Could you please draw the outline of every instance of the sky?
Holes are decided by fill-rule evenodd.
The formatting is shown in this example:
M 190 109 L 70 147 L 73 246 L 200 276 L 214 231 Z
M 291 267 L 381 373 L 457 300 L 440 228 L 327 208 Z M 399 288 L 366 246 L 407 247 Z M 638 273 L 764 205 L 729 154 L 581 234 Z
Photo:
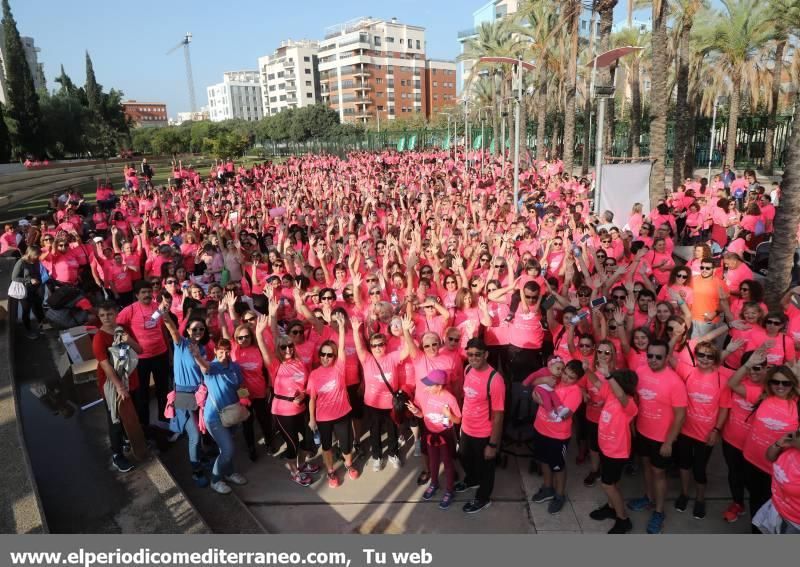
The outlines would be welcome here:
M 179 49 L 168 56 L 167 51 L 179 44 L 187 31 L 192 33 L 191 55 L 197 106 L 207 105 L 206 87 L 222 81 L 224 71 L 256 70 L 258 57 L 270 54 L 286 39 L 322 39 L 326 27 L 363 16 L 387 19 L 397 17 L 399 22 L 426 27 L 427 57 L 454 60 L 460 51 L 457 32 L 473 27 L 472 14 L 485 0 L 395 0 L 388 2 L 361 0 L 313 0 L 281 2 L 273 0 L 230 0 L 226 2 L 199 0 L 137 0 L 122 2 L 111 0 L 8 0 L 21 35 L 33 37 L 44 66 L 48 89 L 53 90 L 62 65 L 75 84 L 85 83 L 85 51 L 90 53 L 98 82 L 107 90 L 112 87 L 123 91 L 126 99 L 166 103 L 169 118 L 190 109 L 183 50 Z M 626 0 L 620 0 L 615 12 L 615 20 L 625 19 Z

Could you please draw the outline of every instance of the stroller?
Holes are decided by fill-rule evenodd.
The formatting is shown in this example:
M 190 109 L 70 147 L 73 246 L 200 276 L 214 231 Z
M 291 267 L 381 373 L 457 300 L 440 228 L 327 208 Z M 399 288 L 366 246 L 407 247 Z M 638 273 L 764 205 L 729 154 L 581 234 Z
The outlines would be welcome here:
M 538 407 L 532 398 L 533 387 L 518 382 L 509 384 L 507 389 L 506 410 L 504 417 L 502 451 L 498 458 L 498 465 L 506 468 L 509 455 L 521 458 L 529 458 L 532 467 L 534 465 L 533 456 L 533 423 Z

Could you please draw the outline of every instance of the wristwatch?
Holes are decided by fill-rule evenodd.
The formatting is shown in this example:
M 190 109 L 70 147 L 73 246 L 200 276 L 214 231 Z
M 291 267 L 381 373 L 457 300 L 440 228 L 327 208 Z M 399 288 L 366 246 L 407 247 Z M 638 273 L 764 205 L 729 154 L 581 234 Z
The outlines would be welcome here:
M 496 443 L 488 442 L 487 445 L 492 448 L 495 449 L 497 449 L 498 445 Z

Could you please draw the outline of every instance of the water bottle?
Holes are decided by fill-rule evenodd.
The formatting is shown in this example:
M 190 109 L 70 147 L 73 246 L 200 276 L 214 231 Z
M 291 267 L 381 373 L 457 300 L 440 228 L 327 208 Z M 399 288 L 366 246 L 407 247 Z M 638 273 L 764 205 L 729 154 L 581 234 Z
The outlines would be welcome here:
M 445 428 L 449 428 L 450 426 L 450 421 L 449 417 L 446 416 L 448 415 L 444 415 L 443 418 L 442 423 Z M 450 409 L 448 405 L 444 405 L 445 410 L 446 409 Z
M 157 321 L 162 317 L 162 313 L 160 309 L 156 309 L 151 316 L 152 321 Z
M 314 443 L 317 447 L 321 445 L 321 438 L 320 433 L 318 429 L 314 429 L 313 432 L 313 437 Z

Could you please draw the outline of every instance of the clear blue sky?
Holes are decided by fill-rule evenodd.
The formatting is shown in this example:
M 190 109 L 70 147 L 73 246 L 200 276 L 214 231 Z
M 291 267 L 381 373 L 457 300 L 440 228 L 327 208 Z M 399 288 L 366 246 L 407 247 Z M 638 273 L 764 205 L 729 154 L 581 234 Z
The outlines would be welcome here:
M 197 106 L 207 104 L 206 87 L 221 81 L 225 71 L 257 68 L 257 58 L 271 53 L 283 39 L 322 39 L 325 27 L 361 16 L 384 18 L 397 17 L 400 22 L 426 27 L 427 55 L 434 58 L 455 59 L 460 50 L 457 38 L 457 31 L 472 27 L 472 12 L 486 0 L 396 0 L 389 2 L 358 0 L 321 1 L 231 0 L 227 2 L 200 0 L 136 0 L 129 2 L 110 0 L 9 0 L 21 35 L 32 36 L 40 50 L 39 61 L 44 63 L 48 88 L 53 90 L 61 63 L 76 85 L 85 82 L 84 51 L 90 52 L 98 82 L 106 89 L 114 87 L 122 90 L 127 98 L 143 101 L 166 103 L 169 117 L 190 109 L 182 49 L 166 56 L 168 50 L 179 43 L 187 30 L 193 33 L 191 51 Z M 619 0 L 615 19 L 625 18 L 626 0 Z

